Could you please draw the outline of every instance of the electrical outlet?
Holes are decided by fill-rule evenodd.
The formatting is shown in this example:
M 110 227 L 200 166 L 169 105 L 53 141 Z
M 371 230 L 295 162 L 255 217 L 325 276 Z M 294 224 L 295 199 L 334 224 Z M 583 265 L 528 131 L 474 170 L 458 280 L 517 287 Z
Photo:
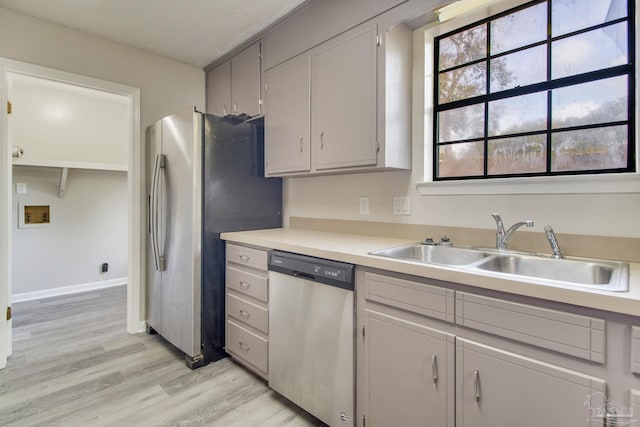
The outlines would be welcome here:
M 397 196 L 393 198 L 393 215 L 403 215 L 407 216 L 411 214 L 411 202 L 409 196 Z
M 369 197 L 367 196 L 363 196 L 359 198 L 359 211 L 360 215 L 368 215 L 370 214 L 369 207 Z
M 101 266 L 101 272 L 104 273 L 108 272 L 108 263 L 103 263 Z

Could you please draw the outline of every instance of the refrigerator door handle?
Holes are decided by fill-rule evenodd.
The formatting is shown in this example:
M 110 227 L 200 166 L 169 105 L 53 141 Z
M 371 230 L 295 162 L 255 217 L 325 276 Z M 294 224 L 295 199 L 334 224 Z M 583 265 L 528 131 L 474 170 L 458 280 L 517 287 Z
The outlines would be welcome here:
M 151 230 L 151 239 L 156 271 L 164 271 L 165 267 L 164 256 L 160 255 L 159 244 L 159 193 L 160 173 L 160 169 L 164 169 L 165 163 L 165 154 L 157 154 L 155 159 L 154 168 L 152 179 L 150 216 Z

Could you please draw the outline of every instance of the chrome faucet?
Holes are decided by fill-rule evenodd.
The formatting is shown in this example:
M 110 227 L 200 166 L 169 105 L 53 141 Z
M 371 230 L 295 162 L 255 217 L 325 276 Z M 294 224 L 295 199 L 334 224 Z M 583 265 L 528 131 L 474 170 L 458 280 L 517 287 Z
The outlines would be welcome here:
M 519 228 L 522 226 L 533 227 L 534 223 L 530 220 L 522 221 L 514 224 L 505 232 L 504 226 L 500 215 L 494 213 L 490 215 L 494 218 L 497 226 L 496 237 L 496 249 L 501 250 L 507 250 L 507 243 L 512 234 Z
M 546 225 L 544 228 L 547 238 L 551 246 L 553 253 L 552 257 L 556 259 L 560 259 L 564 258 L 558 245 L 556 237 L 552 227 L 550 225 Z

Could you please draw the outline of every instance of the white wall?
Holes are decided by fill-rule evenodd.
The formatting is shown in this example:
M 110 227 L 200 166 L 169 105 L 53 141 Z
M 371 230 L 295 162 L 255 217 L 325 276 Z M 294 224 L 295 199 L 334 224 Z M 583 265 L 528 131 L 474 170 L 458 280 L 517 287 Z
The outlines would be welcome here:
M 0 56 L 20 61 L 57 69 L 121 84 L 141 88 L 141 131 L 143 136 L 148 125 L 165 116 L 192 105 L 204 111 L 205 101 L 204 71 L 199 68 L 172 60 L 134 48 L 103 39 L 0 8 Z
M 13 203 L 14 221 L 12 225 L 13 279 L 13 295 L 71 286 L 91 284 L 97 282 L 125 278 L 127 274 L 127 174 L 122 172 L 93 171 L 73 169 L 69 170 L 66 193 L 62 200 L 58 196 L 60 169 L 50 168 L 13 167 Z M 31 228 L 18 228 L 19 202 L 27 204 L 51 205 L 51 226 Z M 15 194 L 15 183 L 27 183 L 27 194 Z M 109 272 L 100 273 L 100 267 L 103 262 L 109 263 Z

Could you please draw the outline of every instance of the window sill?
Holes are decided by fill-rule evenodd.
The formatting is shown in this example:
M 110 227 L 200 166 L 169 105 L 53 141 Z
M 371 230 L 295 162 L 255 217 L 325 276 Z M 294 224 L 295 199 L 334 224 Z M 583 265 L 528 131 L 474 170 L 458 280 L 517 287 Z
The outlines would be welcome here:
M 416 183 L 416 188 L 421 195 L 495 195 L 550 194 L 603 194 L 640 193 L 640 173 L 629 173 L 627 174 L 611 174 L 572 176 L 564 176 L 525 178 L 507 178 L 484 180 L 436 181 Z

